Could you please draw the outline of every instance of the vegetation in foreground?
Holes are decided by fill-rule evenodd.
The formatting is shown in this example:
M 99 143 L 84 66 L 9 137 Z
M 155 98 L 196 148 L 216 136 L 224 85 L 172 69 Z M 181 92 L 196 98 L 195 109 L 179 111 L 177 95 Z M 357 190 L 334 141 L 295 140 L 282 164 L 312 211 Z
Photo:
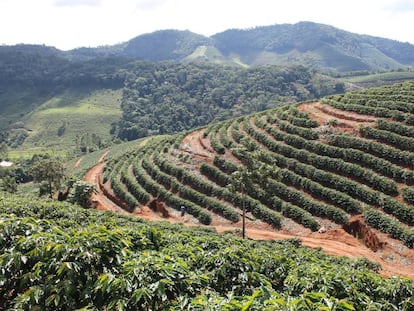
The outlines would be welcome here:
M 414 281 L 402 278 L 384 278 L 376 273 L 378 266 L 365 260 L 355 260 L 325 255 L 319 250 L 310 250 L 301 246 L 298 240 L 271 242 L 242 240 L 230 234 L 220 236 L 206 228 L 188 228 L 178 225 L 148 223 L 139 219 L 91 210 L 64 203 L 0 193 L 0 272 L 1 309 L 20 310 L 144 310 L 399 310 L 411 310 L 414 306 Z

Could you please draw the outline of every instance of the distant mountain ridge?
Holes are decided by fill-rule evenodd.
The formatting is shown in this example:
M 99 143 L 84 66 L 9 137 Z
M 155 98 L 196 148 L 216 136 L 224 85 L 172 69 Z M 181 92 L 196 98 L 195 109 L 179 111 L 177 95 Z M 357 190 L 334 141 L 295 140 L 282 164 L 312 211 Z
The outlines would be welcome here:
M 52 47 L 28 45 L 4 46 L 0 47 L 0 53 L 10 52 L 33 53 L 57 57 L 61 57 L 71 60 L 87 60 L 103 57 L 119 57 L 150 61 L 200 61 L 247 66 L 275 64 L 276 65 L 303 65 L 320 70 L 326 70 L 334 72 L 368 71 L 387 70 L 414 66 L 414 45 L 393 40 L 366 35 L 355 34 L 327 25 L 310 22 L 301 22 L 294 24 L 277 24 L 270 26 L 262 26 L 250 29 L 232 29 L 207 37 L 189 31 L 171 30 L 161 30 L 138 36 L 124 43 L 94 48 L 80 48 L 64 52 Z

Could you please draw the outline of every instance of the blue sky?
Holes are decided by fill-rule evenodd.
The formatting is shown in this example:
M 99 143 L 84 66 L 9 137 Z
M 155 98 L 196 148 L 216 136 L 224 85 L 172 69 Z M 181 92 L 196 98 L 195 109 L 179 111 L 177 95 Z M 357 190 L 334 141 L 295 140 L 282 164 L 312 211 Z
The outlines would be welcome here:
M 93 47 L 124 42 L 138 35 L 162 29 L 171 29 L 188 30 L 208 36 L 232 28 L 246 28 L 276 24 L 310 21 L 331 25 L 352 32 L 388 38 L 400 41 L 414 43 L 414 0 L 264 0 L 0 0 L 0 44 L 16 44 L 21 43 L 50 45 L 65 50 L 83 46 Z

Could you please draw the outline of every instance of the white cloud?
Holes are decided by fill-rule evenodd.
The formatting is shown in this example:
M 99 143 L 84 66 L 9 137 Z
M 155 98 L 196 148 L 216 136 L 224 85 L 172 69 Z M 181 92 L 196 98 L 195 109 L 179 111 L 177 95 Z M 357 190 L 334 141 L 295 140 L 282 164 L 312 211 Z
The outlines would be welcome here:
M 150 11 L 160 7 L 166 4 L 168 0 L 137 0 L 136 3 L 136 8 L 137 10 Z
M 399 13 L 405 14 L 407 13 L 414 12 L 414 2 L 411 0 L 397 0 L 399 1 L 394 1 L 388 4 L 384 9 L 387 9 L 394 12 Z
M 56 6 L 99 6 L 102 2 L 102 0 L 54 0 L 53 3 Z

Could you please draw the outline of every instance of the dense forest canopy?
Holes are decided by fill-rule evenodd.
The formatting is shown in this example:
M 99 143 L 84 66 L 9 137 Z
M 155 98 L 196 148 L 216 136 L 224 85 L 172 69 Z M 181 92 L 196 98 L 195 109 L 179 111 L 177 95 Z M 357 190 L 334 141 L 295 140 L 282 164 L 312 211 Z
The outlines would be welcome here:
M 20 46 L 16 54 L 11 48 L 0 49 L 0 104 L 3 108 L 4 115 L 0 121 L 0 127 L 12 129 L 21 129 L 17 136 L 4 133 L 1 139 L 8 142 L 9 146 L 18 147 L 29 134 L 22 123 L 16 122 L 48 100 L 68 89 L 77 90 L 82 93 L 105 88 L 122 89 L 122 118 L 112 125 L 111 133 L 116 137 L 129 140 L 153 134 L 172 133 L 208 124 L 208 123 L 274 107 L 282 103 L 306 100 L 343 91 L 343 84 L 304 66 L 281 67 L 277 66 L 259 66 L 248 68 L 203 62 L 146 62 L 120 57 L 98 58 L 86 61 L 74 61 L 63 57 L 54 49 L 46 47 Z
M 63 87 L 93 85 L 101 87 L 107 86 L 116 87 L 122 86 L 123 80 L 122 69 L 126 67 L 130 60 L 125 58 L 99 58 L 83 62 L 79 61 L 75 62 L 65 58 L 51 48 L 44 47 L 41 49 L 37 46 L 22 46 L 19 48 L 6 47 L 0 48 L 0 92 L 12 86 L 20 86 L 42 88 L 46 90 L 52 90 Z
M 247 69 L 203 63 L 137 63 L 127 76 L 123 92 L 122 106 L 123 114 L 122 118 L 118 125 L 118 137 L 129 140 L 150 135 L 171 133 L 193 128 L 217 121 L 271 108 L 287 102 L 296 102 L 320 97 L 325 95 L 343 91 L 343 84 L 337 84 L 327 78 L 322 79 L 317 73 L 302 66 L 287 67 L 269 66 Z

